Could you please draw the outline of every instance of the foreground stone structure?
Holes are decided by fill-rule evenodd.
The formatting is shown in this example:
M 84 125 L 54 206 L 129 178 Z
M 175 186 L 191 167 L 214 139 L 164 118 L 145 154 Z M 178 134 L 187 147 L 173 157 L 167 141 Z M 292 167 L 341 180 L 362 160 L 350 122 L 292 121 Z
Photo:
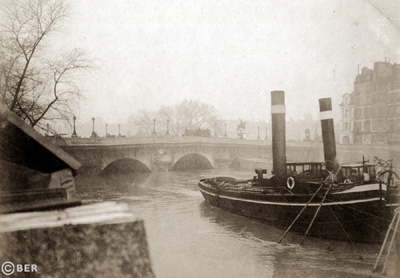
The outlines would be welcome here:
M 151 267 L 143 221 L 134 217 L 128 206 L 111 202 L 87 205 L 83 206 L 81 201 L 75 198 L 75 177 L 80 167 L 80 163 L 38 133 L 0 103 L 0 262 L 1 268 L 0 276 L 27 277 L 154 277 Z
M 36 212 L 8 214 L 0 216 L 0 263 L 11 262 L 16 267 L 11 277 L 25 277 L 31 275 L 35 277 L 142 277 L 154 278 L 151 265 L 143 220 L 134 217 L 126 205 L 108 202 L 71 208 L 60 211 Z M 17 264 L 24 265 L 28 264 L 29 272 L 17 272 Z

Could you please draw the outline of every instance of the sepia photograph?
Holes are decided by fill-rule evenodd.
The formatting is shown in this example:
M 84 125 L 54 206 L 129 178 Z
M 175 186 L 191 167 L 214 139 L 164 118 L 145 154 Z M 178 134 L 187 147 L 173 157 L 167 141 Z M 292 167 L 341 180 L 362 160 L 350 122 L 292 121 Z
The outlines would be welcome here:
M 400 2 L 395 0 L 308 0 L 304 1 L 254 0 L 146 0 L 0 0 L 0 277 L 49 277 L 228 278 L 271 278 L 302 277 L 351 278 L 400 277 Z

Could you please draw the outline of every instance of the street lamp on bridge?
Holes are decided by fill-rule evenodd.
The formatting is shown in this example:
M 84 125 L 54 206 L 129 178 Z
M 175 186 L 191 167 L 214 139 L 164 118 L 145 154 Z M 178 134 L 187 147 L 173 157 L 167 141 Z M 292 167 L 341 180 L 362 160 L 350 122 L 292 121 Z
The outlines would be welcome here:
M 260 127 L 258 125 L 258 135 L 257 140 L 260 140 Z
M 167 121 L 167 129 L 166 136 L 167 136 L 171 135 L 169 133 L 169 118 Z
M 73 116 L 74 129 L 72 134 L 71 137 L 74 138 L 78 137 L 77 133 L 76 132 L 76 125 L 75 127 L 76 118 L 77 117 Z
M 93 116 L 92 120 L 93 124 L 93 128 L 92 133 L 90 137 L 92 138 L 96 138 L 97 137 L 97 133 L 96 135 L 94 127 L 95 122 L 95 118 Z
M 120 124 L 118 124 L 118 126 L 119 132 L 118 137 L 121 137 L 120 130 Z

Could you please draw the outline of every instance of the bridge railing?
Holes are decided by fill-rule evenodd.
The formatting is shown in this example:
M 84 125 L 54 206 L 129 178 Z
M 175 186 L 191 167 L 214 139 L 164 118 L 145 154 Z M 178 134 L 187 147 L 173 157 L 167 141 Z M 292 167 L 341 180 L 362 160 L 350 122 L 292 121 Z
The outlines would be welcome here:
M 179 144 L 202 143 L 228 145 L 255 145 L 260 146 L 271 145 L 271 141 L 263 140 L 250 140 L 238 139 L 223 137 L 199 137 L 193 136 L 175 137 L 169 136 L 161 137 L 153 136 L 151 137 L 119 137 L 107 138 L 103 137 L 95 138 L 82 138 L 78 137 L 76 138 L 66 137 L 48 138 L 55 144 L 60 146 L 71 145 L 121 145 L 154 144 Z M 338 150 L 345 149 L 354 150 L 359 150 L 360 154 L 363 151 L 367 153 L 376 149 L 378 146 L 375 145 L 341 145 L 337 145 Z M 321 142 L 306 142 L 290 141 L 290 140 L 286 142 L 286 146 L 295 147 L 324 148 L 323 147 Z M 380 149 L 390 151 L 398 152 L 398 146 L 379 146 Z
M 270 146 L 272 141 L 262 140 L 252 140 L 236 139 L 224 137 L 197 137 L 193 136 L 177 137 L 160 137 L 154 136 L 152 137 L 133 137 L 93 138 L 61 138 L 53 139 L 53 143 L 57 145 L 77 146 L 81 145 L 85 146 L 92 145 L 123 145 L 168 144 L 185 144 L 196 143 L 230 145 L 243 145 L 266 146 Z M 286 145 L 296 147 L 296 146 L 318 148 L 322 148 L 321 143 L 288 141 Z
M 266 145 L 271 143 L 265 140 L 249 140 L 226 138 L 204 137 L 187 136 L 183 137 L 125 137 L 103 138 L 64 138 L 52 141 L 58 145 L 115 145 L 138 144 L 152 144 L 156 143 L 161 144 L 174 144 L 197 143 L 209 143 L 232 144 L 244 144 L 255 145 L 264 144 Z

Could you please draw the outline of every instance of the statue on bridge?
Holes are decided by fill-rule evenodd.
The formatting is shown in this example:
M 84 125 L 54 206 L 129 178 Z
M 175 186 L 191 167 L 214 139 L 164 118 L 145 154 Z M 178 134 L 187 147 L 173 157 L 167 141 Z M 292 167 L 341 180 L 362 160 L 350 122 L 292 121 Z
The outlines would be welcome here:
M 238 126 L 237 125 L 236 134 L 236 139 L 247 139 L 247 133 L 245 133 L 246 129 L 246 122 L 243 122 L 241 119 L 240 122 Z

